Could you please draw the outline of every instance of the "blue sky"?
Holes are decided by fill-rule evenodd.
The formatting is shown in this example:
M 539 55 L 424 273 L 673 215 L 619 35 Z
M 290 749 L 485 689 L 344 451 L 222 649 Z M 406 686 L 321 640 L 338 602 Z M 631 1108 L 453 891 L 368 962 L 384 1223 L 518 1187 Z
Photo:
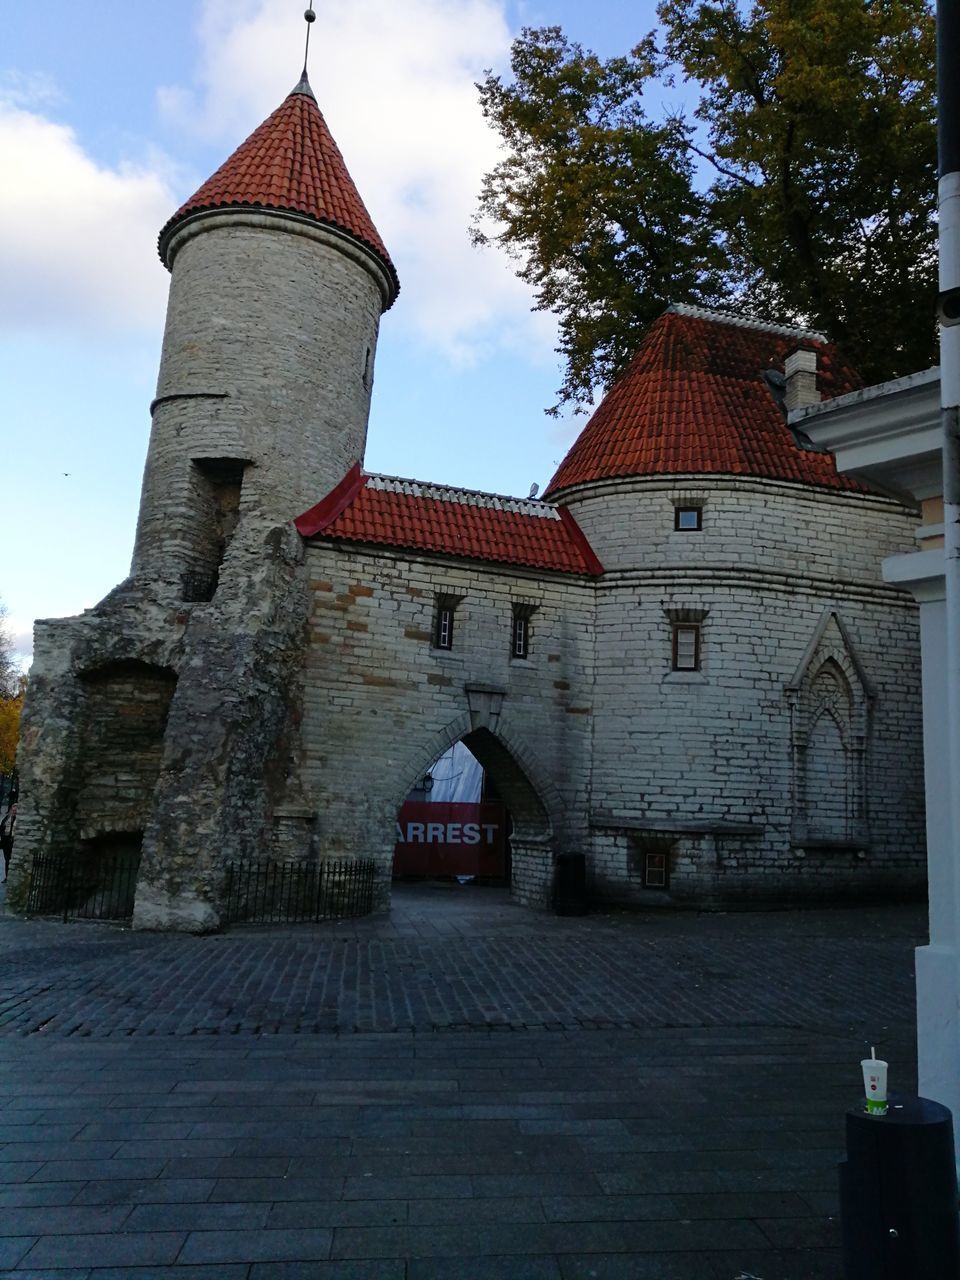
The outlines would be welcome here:
M 2 512 L 5 532 L 0 592 L 19 651 L 28 654 L 33 618 L 76 613 L 92 605 L 125 576 L 129 565 L 164 317 L 167 276 L 155 254 L 156 233 L 166 219 L 286 95 L 300 74 L 304 0 L 169 0 L 157 5 L 99 0 L 94 6 L 4 3 L 0 72 L 0 147 L 5 171 L 0 190 L 0 411 L 4 452 Z M 602 0 L 319 0 L 312 39 L 310 79 L 349 168 L 398 267 L 404 291 L 382 325 L 365 465 L 373 470 L 524 496 L 533 482 L 543 487 L 584 421 L 557 421 L 543 415 L 561 379 L 551 318 L 530 313 L 530 296 L 498 253 L 471 249 L 466 232 L 481 174 L 496 159 L 496 143 L 482 124 L 473 83 L 487 66 L 505 70 L 511 37 L 524 25 L 556 24 L 603 55 L 625 52 L 655 23 L 654 4 Z

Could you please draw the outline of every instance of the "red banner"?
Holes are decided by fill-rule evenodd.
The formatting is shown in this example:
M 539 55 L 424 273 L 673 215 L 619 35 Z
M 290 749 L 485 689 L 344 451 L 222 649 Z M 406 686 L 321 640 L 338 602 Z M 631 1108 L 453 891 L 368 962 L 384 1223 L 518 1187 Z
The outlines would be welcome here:
M 449 876 L 466 875 L 502 878 L 506 875 L 506 811 L 500 803 L 439 803 L 408 801 L 402 807 L 398 818 L 393 871 L 395 875 Z

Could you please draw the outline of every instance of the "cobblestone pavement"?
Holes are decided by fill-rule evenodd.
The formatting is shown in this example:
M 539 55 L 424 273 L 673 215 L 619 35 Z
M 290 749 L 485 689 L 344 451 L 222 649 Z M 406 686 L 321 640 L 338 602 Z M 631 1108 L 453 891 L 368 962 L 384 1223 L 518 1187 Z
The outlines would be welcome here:
M 540 1028 L 852 1025 L 865 1015 L 884 1024 L 912 1020 L 912 951 L 924 923 L 920 908 L 861 910 L 851 939 L 848 912 L 732 914 L 606 914 L 571 920 L 523 911 L 501 892 L 472 887 L 401 888 L 392 918 L 295 929 L 247 929 L 205 938 L 138 934 L 101 924 L 0 921 L 0 963 L 4 977 L 0 1006 L 0 1034 L 98 1036 L 384 1031 L 482 1027 Z
M 907 908 L 746 915 L 603 915 L 573 921 L 522 912 L 500 896 L 471 887 L 405 890 L 389 918 L 305 930 L 249 930 L 206 939 L 141 935 L 105 926 L 0 920 L 0 1277 L 143 1280 L 631 1280 L 840 1280 L 835 1166 L 843 1154 L 843 1111 L 857 1101 L 859 1057 L 867 1037 L 882 1045 L 900 1089 L 913 1089 L 912 948 L 923 939 L 924 912 Z

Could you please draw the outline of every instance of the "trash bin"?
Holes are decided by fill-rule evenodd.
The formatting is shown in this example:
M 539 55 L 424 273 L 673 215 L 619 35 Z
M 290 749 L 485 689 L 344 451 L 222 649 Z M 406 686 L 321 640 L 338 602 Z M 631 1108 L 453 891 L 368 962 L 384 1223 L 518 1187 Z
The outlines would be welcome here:
M 556 914 L 563 916 L 581 916 L 586 914 L 588 909 L 587 899 L 585 854 L 577 853 L 556 854 L 554 878 L 554 902 Z
M 960 1223 L 951 1111 L 936 1102 L 921 1097 L 891 1095 L 886 1115 L 869 1115 L 859 1106 L 846 1113 L 847 1160 L 839 1165 L 843 1265 L 845 1280 L 956 1280 L 960 1273 Z

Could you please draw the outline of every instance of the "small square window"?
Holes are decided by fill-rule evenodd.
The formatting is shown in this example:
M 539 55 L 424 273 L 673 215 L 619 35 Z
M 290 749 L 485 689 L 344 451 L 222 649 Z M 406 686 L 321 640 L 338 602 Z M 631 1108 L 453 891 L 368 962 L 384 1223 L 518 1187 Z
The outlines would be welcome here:
M 679 624 L 673 624 L 673 644 L 672 649 L 673 657 L 672 666 L 674 671 L 698 671 L 700 667 L 700 629 L 699 625 Z
M 675 510 L 675 529 L 682 531 L 693 531 L 702 529 L 702 507 L 683 507 L 677 506 Z

